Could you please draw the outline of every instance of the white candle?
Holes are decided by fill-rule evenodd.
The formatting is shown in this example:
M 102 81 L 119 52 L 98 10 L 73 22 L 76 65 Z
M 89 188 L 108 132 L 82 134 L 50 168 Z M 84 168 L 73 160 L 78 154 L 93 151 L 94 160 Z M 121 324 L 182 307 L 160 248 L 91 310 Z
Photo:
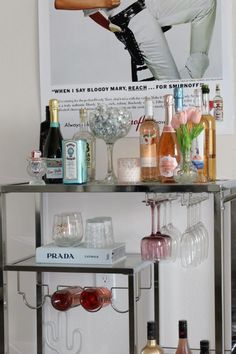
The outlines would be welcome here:
M 118 182 L 123 183 L 136 183 L 140 181 L 140 159 L 138 158 L 119 158 L 118 161 Z

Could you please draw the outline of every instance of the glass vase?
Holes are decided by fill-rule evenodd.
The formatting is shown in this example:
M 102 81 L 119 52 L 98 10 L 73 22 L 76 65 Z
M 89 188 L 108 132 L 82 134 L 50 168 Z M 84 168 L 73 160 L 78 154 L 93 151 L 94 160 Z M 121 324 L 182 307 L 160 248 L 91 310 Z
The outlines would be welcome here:
M 192 162 L 191 159 L 190 149 L 186 149 L 188 150 L 181 152 L 181 159 L 180 163 L 177 167 L 174 172 L 174 178 L 177 183 L 186 184 L 190 184 L 196 182 L 198 178 L 198 171 L 197 169 Z

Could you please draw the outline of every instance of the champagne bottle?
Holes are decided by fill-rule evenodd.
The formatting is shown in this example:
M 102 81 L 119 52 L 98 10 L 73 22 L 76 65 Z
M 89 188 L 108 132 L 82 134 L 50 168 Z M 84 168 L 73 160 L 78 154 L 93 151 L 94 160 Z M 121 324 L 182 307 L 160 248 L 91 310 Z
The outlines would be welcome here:
M 223 121 L 223 98 L 221 96 L 220 89 L 220 85 L 218 84 L 216 84 L 215 95 L 213 99 L 214 116 L 217 121 Z
M 178 346 L 175 354 L 192 354 L 192 353 L 189 347 L 187 336 L 187 321 L 185 320 L 180 320 L 179 323 L 179 337 Z
M 207 354 L 211 353 L 209 351 L 209 341 L 207 340 L 201 340 L 200 343 L 200 354 Z
M 54 308 L 59 311 L 65 311 L 69 309 L 80 305 L 80 297 L 83 290 L 81 287 L 68 287 L 60 290 L 58 290 L 52 294 L 51 299 L 51 303 Z
M 217 180 L 216 179 L 216 128 L 215 119 L 209 112 L 209 93 L 210 91 L 208 85 L 202 85 L 202 100 L 203 100 L 202 104 L 203 118 L 207 120 L 208 124 L 205 131 L 206 135 L 207 149 L 206 155 L 207 153 L 207 174 L 209 182 Z
M 45 110 L 45 114 L 46 118 L 45 120 L 41 122 L 40 127 L 40 134 L 39 149 L 41 152 L 43 154 L 45 142 L 47 137 L 50 126 L 50 113 L 49 106 L 47 105 Z
M 91 288 L 85 289 L 82 293 L 80 297 L 80 302 L 83 308 L 88 311 L 91 312 L 95 312 L 104 307 L 110 304 L 112 299 L 112 291 L 105 287 L 100 287 L 98 288 Z
M 208 180 L 208 141 L 207 134 L 209 130 L 209 124 L 208 120 L 206 116 L 202 115 L 200 123 L 203 125 L 204 129 L 197 138 L 196 138 L 192 141 L 191 154 L 191 158 L 193 165 L 197 168 L 198 174 L 198 178 L 196 182 L 201 183 L 206 183 Z M 195 89 L 194 92 L 194 107 L 200 111 L 202 110 L 202 94 L 201 89 Z
M 140 127 L 140 147 L 141 169 L 141 181 L 154 181 L 158 179 L 158 168 L 157 164 L 158 156 L 159 129 L 157 122 L 154 120 L 153 109 L 153 103 L 151 97 L 146 97 L 145 102 L 145 117 Z
M 175 169 L 180 161 L 180 152 L 178 143 L 176 133 L 171 125 L 171 121 L 173 116 L 173 105 L 174 101 L 172 95 L 164 95 L 165 117 L 165 122 L 163 130 L 160 138 L 159 145 L 158 159 L 159 167 L 159 174 L 160 174 L 159 178 L 162 183 L 170 183 L 175 182 L 173 177 Z
M 156 326 L 156 322 L 150 321 L 147 324 L 147 343 L 143 349 L 141 350 L 141 354 L 164 354 L 164 352 L 162 348 L 157 344 L 156 339 L 156 330 L 157 330 Z
M 96 140 L 94 136 L 89 130 L 88 116 L 88 112 L 86 108 L 81 108 L 80 111 L 80 127 L 79 131 L 74 134 L 73 139 L 74 140 L 78 140 L 85 139 L 87 144 L 87 154 L 86 152 L 87 158 L 87 181 L 89 182 L 94 181 L 95 177 L 95 161 L 96 147 L 95 142 Z
M 47 169 L 45 181 L 47 183 L 62 183 L 62 137 L 59 124 L 58 117 L 58 100 L 53 99 L 49 101 L 50 117 L 50 126 L 44 148 L 43 155 L 46 159 L 47 165 Z

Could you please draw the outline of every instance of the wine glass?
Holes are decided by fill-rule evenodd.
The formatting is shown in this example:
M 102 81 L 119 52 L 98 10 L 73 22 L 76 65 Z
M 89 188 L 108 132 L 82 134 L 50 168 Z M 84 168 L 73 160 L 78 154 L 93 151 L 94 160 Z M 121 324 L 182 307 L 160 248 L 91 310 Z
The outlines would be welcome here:
M 170 200 L 164 203 L 164 221 L 163 225 L 161 229 L 161 233 L 166 234 L 170 236 L 172 241 L 172 248 L 171 261 L 175 261 L 179 255 L 179 245 L 181 237 L 181 232 L 177 227 L 173 225 L 172 220 L 172 200 Z M 167 205 L 169 205 L 169 213 L 167 218 L 167 216 Z
M 57 246 L 62 246 L 66 247 L 71 246 L 76 246 L 81 243 L 83 236 L 83 229 L 82 218 L 81 213 L 77 212 L 72 212 L 68 213 L 63 213 L 54 215 L 53 228 L 53 239 Z
M 116 141 L 121 138 L 127 135 L 131 127 L 131 113 L 124 108 L 117 108 L 109 107 L 105 105 L 98 105 L 96 109 L 90 113 L 90 128 L 95 137 L 102 139 L 105 141 L 107 148 L 108 159 L 107 174 L 105 178 L 102 182 L 112 184 L 118 182 L 113 169 L 113 148 Z
M 141 244 L 141 255 L 143 260 L 146 260 L 159 261 L 162 259 L 167 259 L 165 258 L 169 256 L 169 241 L 168 236 L 161 234 L 158 226 L 158 230 L 159 231 L 155 232 L 155 218 L 154 214 L 156 206 L 158 209 L 158 214 L 159 216 L 160 201 L 158 204 L 155 199 L 151 199 L 147 198 L 146 205 L 149 205 L 151 210 L 151 233 L 150 235 L 143 238 L 142 237 Z M 159 222 L 159 217 L 158 219 L 158 224 Z
M 166 259 L 171 259 L 172 255 L 172 241 L 171 236 L 167 233 L 169 232 L 165 233 L 161 232 L 160 227 L 160 213 L 161 201 L 157 201 L 156 203 L 157 207 L 157 228 L 156 237 L 163 237 L 165 241 L 165 243 L 163 259 L 168 260 Z

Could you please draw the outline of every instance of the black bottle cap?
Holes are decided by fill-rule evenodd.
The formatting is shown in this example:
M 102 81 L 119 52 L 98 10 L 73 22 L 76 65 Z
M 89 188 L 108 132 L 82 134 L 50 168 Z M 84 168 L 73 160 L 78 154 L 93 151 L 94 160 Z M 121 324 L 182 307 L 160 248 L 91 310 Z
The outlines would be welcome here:
M 209 341 L 207 340 L 201 340 L 200 343 L 200 349 L 203 350 L 209 350 Z
M 179 323 L 179 338 L 187 338 L 187 321 L 185 320 L 180 320 Z
M 204 94 L 209 94 L 210 92 L 209 86 L 207 84 L 203 84 L 201 87 L 203 95 Z
M 155 340 L 156 338 L 157 325 L 155 321 L 151 321 L 147 322 L 147 334 L 148 340 Z
M 46 106 L 45 107 L 45 111 L 46 121 L 50 121 L 50 110 L 48 105 Z

